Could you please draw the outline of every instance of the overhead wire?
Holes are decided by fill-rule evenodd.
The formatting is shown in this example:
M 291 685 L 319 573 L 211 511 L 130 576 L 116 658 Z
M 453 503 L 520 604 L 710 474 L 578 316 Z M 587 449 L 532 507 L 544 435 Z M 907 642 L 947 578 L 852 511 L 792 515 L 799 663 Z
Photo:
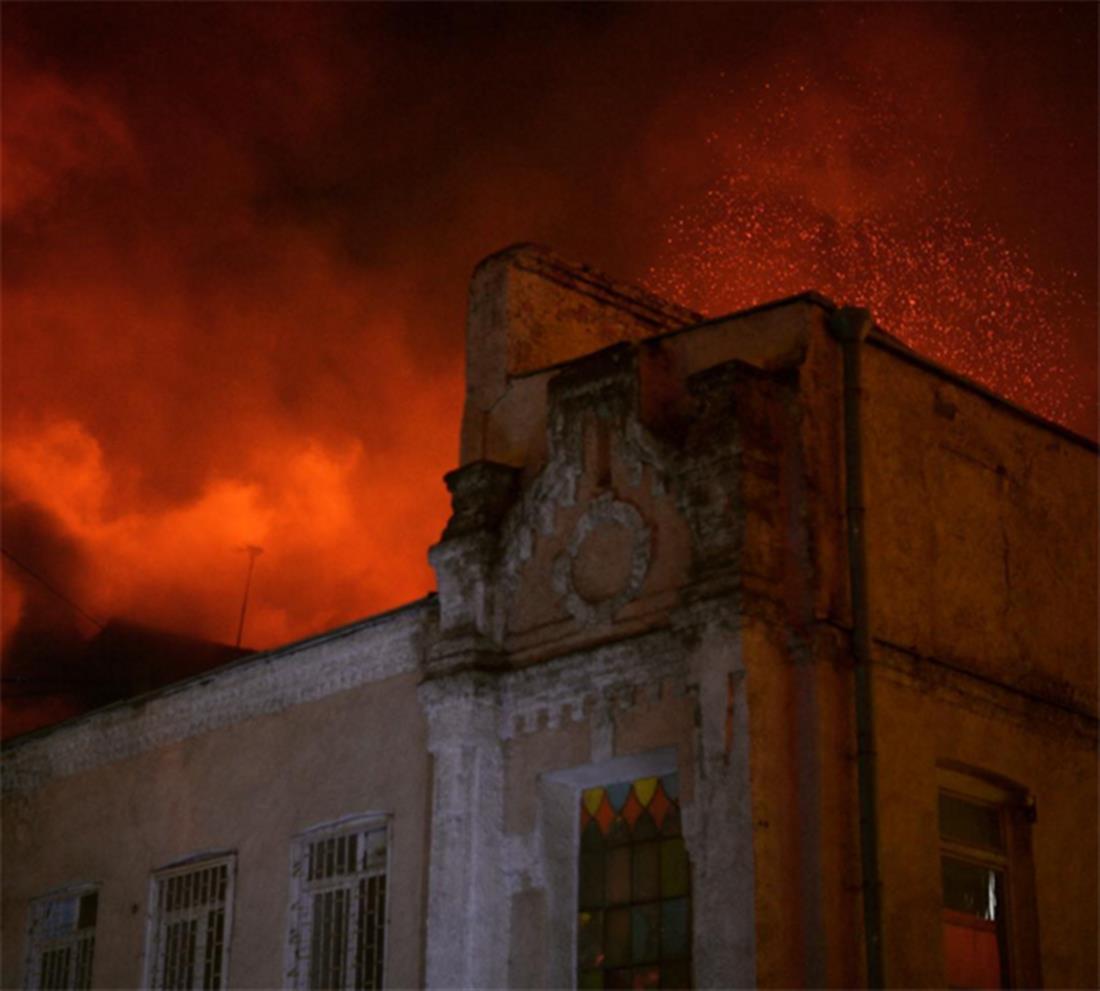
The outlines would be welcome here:
M 0 552 L 26 573 L 36 580 L 63 602 L 85 619 L 102 631 L 105 627 L 105 623 L 95 618 L 72 599 L 59 589 L 49 580 L 17 558 L 6 548 L 0 547 Z

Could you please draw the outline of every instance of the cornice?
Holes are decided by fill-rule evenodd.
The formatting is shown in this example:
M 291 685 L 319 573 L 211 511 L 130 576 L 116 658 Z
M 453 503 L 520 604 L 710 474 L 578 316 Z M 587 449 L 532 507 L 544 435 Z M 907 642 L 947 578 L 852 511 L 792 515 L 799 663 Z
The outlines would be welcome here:
M 100 709 L 45 732 L 9 743 L 3 754 L 3 794 L 29 794 L 50 782 L 260 716 L 272 714 L 349 689 L 418 670 L 429 599 L 337 631 L 241 661 L 153 693 Z

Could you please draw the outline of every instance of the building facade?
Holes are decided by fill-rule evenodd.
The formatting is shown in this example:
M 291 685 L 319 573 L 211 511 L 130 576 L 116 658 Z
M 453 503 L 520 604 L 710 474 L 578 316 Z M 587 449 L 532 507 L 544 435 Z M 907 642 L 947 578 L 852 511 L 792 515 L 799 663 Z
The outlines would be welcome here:
M 15 740 L 4 749 L 4 987 L 504 987 L 1097 986 L 1097 448 L 917 356 L 855 312 L 808 294 L 711 321 L 527 245 L 487 258 L 472 279 L 460 465 L 446 477 L 454 512 L 431 556 L 439 592 L 404 608 L 224 667 Z

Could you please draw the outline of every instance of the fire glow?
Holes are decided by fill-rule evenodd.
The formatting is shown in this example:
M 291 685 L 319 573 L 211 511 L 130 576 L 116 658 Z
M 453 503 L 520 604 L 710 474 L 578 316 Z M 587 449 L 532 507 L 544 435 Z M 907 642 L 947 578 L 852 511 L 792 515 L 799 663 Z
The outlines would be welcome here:
M 871 308 L 880 324 L 926 355 L 1079 432 L 1093 423 L 1095 308 L 1095 230 L 1063 245 L 1012 194 L 1039 186 L 1051 217 L 1095 210 L 1095 156 L 1070 153 L 1095 125 L 1095 51 L 1069 50 L 1097 24 L 1090 6 L 1059 14 L 1015 4 L 1011 18 L 977 5 L 737 5 L 430 5 L 440 22 L 425 19 L 420 5 L 9 5 L 4 11 L 4 549 L 101 621 L 117 616 L 231 644 L 237 631 L 250 545 L 260 546 L 242 642 L 269 647 L 420 597 L 435 584 L 424 553 L 444 527 L 449 501 L 440 477 L 454 465 L 461 403 L 464 280 L 476 259 L 512 241 L 534 239 L 712 315 L 810 288 Z M 49 717 L 47 697 L 95 626 L 5 557 L 3 575 L 5 674 L 45 688 L 5 695 L 5 708 L 39 709 L 4 733 Z M 1072 164 L 1054 187 L 1042 186 L 1059 154 Z
M 1096 322 L 1095 305 L 1084 297 L 1075 271 L 1037 272 L 1030 254 L 980 217 L 981 192 L 953 168 L 952 157 L 908 124 L 912 97 L 872 78 L 834 79 L 832 94 L 799 70 L 759 87 L 757 99 L 741 110 L 741 100 L 724 130 L 711 132 L 705 140 L 717 177 L 700 199 L 684 206 L 669 223 L 664 256 L 649 272 L 654 290 L 711 314 L 734 310 L 814 288 L 839 301 L 855 300 L 871 309 L 878 323 L 918 351 L 1025 407 L 1063 425 L 1088 422 L 1091 412 L 1088 385 L 1069 354 L 1065 327 Z M 929 109 L 927 115 L 951 134 L 943 113 Z M 849 82 L 845 97 L 837 91 Z

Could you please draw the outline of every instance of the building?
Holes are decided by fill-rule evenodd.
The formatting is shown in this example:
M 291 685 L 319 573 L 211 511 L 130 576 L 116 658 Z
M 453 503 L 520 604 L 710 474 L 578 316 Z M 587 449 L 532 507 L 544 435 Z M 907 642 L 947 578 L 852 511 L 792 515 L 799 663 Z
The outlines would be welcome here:
M 850 986 L 1097 986 L 1096 447 L 915 355 L 856 312 L 809 293 L 710 321 L 527 245 L 486 259 L 473 276 L 468 331 L 468 384 L 459 467 L 447 476 L 454 512 L 431 556 L 439 594 L 311 639 L 251 657 L 14 741 L 5 748 L 3 986 L 283 987 Z
M 91 638 L 83 641 L 68 616 L 58 622 L 54 613 L 54 625 L 48 627 L 38 616 L 35 623 L 20 627 L 6 645 L 12 676 L 5 675 L 1 733 L 4 740 L 118 701 L 146 693 L 250 654 L 251 650 L 191 636 L 178 635 L 114 617 L 106 622 Z M 43 629 L 55 635 L 42 637 Z

